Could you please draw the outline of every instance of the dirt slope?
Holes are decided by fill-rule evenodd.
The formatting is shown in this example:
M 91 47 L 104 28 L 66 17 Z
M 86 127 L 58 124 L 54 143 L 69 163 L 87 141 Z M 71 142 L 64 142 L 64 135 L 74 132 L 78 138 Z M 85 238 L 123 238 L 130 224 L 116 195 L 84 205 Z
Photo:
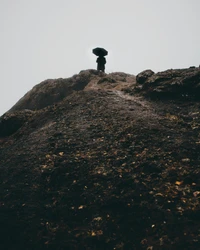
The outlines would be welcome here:
M 50 93 L 47 81 L 47 88 L 40 89 L 40 85 L 23 98 L 6 114 L 0 118 L 0 179 L 1 183 L 0 196 L 1 249 L 87 249 L 199 249 L 200 244 L 199 217 L 199 204 L 200 190 L 199 179 L 200 125 L 200 103 L 193 93 L 183 92 L 181 96 L 168 98 L 159 95 L 150 100 L 152 89 L 147 82 L 157 75 L 149 75 L 142 84 L 134 76 L 123 73 L 104 74 L 93 70 L 87 70 L 69 79 L 54 80 Z M 36 100 L 41 100 L 48 95 L 47 102 L 30 102 L 32 96 Z M 55 99 L 56 84 L 59 84 L 59 92 L 59 98 Z M 199 74 L 199 69 L 195 69 L 195 76 Z M 166 91 L 170 91 L 169 84 Z M 154 87 L 158 90 L 158 84 Z

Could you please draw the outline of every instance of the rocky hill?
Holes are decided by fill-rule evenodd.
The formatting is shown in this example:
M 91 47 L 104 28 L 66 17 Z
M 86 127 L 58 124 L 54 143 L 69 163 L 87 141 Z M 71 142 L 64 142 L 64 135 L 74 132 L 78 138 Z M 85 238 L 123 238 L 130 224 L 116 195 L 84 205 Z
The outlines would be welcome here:
M 0 198 L 0 214 L 1 234 L 0 249 L 46 249 L 50 250 L 81 249 L 128 249 L 163 249 L 200 249 L 200 216 L 199 212 L 200 184 L 200 155 L 200 68 L 192 68 L 187 69 L 169 70 L 157 73 L 147 69 L 136 76 L 118 72 L 107 74 L 93 70 L 82 71 L 77 75 L 67 79 L 47 80 L 37 85 L 23 97 L 6 113 L 0 119 Z

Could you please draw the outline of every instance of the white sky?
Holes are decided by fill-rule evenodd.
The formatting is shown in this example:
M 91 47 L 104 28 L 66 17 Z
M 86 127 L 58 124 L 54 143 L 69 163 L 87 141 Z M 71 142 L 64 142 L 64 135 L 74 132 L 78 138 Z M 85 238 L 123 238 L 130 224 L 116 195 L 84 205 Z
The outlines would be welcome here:
M 100 46 L 105 48 L 109 51 L 106 68 L 107 73 L 118 71 L 133 74 L 137 74 L 142 71 L 149 68 L 156 72 L 172 68 L 182 68 L 192 66 L 199 66 L 200 62 L 200 0 L 0 0 L 0 30 L 1 34 L 0 43 L 0 116 L 9 109 L 29 90 L 35 85 L 46 79 L 53 78 L 66 78 L 78 73 L 82 70 L 96 67 L 96 58 L 91 51 L 94 47 Z

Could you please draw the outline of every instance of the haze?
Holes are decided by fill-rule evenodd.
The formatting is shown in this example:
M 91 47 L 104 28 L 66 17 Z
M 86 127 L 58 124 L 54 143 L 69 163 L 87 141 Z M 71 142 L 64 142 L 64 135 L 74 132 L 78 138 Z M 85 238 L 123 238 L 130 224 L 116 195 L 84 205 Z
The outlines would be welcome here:
M 0 116 L 9 109 L 28 91 L 35 85 L 46 79 L 53 78 L 66 78 L 78 73 L 82 70 L 96 68 L 96 58 L 91 52 L 94 47 L 100 46 L 105 48 L 110 52 L 107 57 L 106 72 L 109 73 L 118 71 L 133 74 L 137 74 L 146 69 L 151 69 L 156 72 L 172 68 L 186 68 L 192 66 L 198 67 L 200 63 L 200 0 L 194 0 L 118 0 L 18 0 L 0 0 L 0 14 L 1 18 L 0 27 L 1 32 L 0 47 Z

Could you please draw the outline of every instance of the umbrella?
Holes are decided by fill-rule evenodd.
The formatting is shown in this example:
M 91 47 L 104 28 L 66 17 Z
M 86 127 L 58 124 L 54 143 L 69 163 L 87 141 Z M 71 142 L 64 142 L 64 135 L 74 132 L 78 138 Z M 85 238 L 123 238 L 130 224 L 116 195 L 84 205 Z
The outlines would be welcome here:
M 96 47 L 98 48 L 93 49 L 93 53 L 97 56 L 106 56 L 108 54 L 108 50 L 107 52 L 104 48 Z

